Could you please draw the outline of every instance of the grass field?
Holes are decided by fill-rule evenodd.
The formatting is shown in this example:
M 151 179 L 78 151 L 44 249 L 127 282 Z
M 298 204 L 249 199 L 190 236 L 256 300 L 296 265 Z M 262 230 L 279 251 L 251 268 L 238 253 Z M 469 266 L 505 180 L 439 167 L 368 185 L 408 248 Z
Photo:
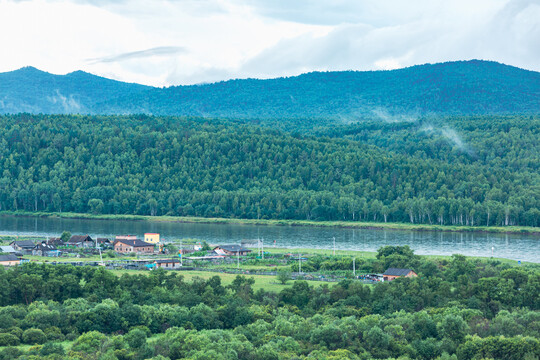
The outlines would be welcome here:
M 242 274 L 247 277 L 255 279 L 255 283 L 253 286 L 254 292 L 262 288 L 266 291 L 279 292 L 285 288 L 293 285 L 294 281 L 288 281 L 286 285 L 280 284 L 275 276 Z M 178 273 L 184 276 L 185 280 L 191 281 L 195 277 L 199 277 L 204 279 L 208 279 L 214 276 L 220 276 L 222 281 L 222 285 L 226 286 L 231 284 L 238 274 L 231 274 L 206 271 L 179 271 Z M 118 276 L 125 274 L 143 274 L 147 275 L 151 273 L 150 271 L 124 270 L 115 270 L 114 273 Z M 337 283 L 333 282 L 308 281 L 309 284 L 315 286 L 320 286 L 324 284 L 331 286 Z
M 362 222 L 340 221 L 325 221 L 291 220 L 253 219 L 211 218 L 196 217 L 162 216 L 124 215 L 97 215 L 82 213 L 57 213 L 17 211 L 1 211 L 0 215 L 44 217 L 53 217 L 83 219 L 116 220 L 142 220 L 160 222 L 208 223 L 225 224 L 267 225 L 288 226 L 334 227 L 347 228 L 388 229 L 404 230 L 427 231 L 479 232 L 516 233 L 533 233 L 540 234 L 540 227 L 509 226 L 503 227 L 437 225 L 421 224 L 399 223 Z

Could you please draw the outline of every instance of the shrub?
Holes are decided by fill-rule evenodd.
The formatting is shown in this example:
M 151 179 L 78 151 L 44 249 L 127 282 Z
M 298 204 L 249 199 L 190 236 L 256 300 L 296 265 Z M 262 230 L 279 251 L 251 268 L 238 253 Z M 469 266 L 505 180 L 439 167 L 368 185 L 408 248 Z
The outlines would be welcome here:
M 146 344 L 146 340 L 147 336 L 144 330 L 140 329 L 132 329 L 134 330 L 130 330 L 128 334 L 124 336 L 125 340 L 129 343 L 130 348 L 136 349 L 141 347 Z
M 46 329 L 45 332 L 48 341 L 63 341 L 65 338 L 61 331 L 58 327 L 53 326 Z
M 46 342 L 47 338 L 45 334 L 42 330 L 33 328 L 32 328 L 25 330 L 23 333 L 22 339 L 23 343 L 28 344 L 42 344 Z
M 40 351 L 40 355 L 43 356 L 47 356 L 53 354 L 64 355 L 65 353 L 64 347 L 61 344 L 52 342 L 48 342 L 43 345 L 43 346 Z
M 8 360 L 17 359 L 22 353 L 18 348 L 14 347 L 7 347 L 1 350 L 0 351 L 0 360 Z
M 12 334 L 8 333 L 0 333 L 0 346 L 16 346 L 20 344 L 20 339 L 16 336 Z

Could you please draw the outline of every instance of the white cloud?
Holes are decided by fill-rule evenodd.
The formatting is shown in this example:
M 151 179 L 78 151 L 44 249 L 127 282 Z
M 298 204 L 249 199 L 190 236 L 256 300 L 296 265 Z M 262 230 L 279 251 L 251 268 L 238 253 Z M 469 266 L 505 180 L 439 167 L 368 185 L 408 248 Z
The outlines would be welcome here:
M 468 1 L 416 0 L 404 2 L 400 0 L 339 0 L 331 1 L 309 0 L 288 1 L 238 0 L 36 0 L 16 1 L 0 0 L 0 33 L 12 35 L 0 37 L 3 55 L 0 59 L 0 71 L 7 71 L 30 65 L 55 73 L 65 73 L 79 69 L 125 81 L 139 82 L 158 86 L 216 81 L 231 78 L 288 76 L 315 70 L 357 70 L 390 69 L 422 63 L 478 58 L 498 61 L 534 70 L 540 70 L 540 3 L 534 0 L 486 0 Z

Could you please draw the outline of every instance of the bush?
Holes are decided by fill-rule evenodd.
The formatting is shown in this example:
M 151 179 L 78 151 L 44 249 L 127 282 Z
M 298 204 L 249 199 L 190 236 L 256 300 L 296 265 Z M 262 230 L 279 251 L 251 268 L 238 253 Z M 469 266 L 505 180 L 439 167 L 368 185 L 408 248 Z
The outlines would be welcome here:
M 281 270 L 277 272 L 277 280 L 281 282 L 284 286 L 286 284 L 288 280 L 291 280 L 291 272 L 286 270 Z
M 129 343 L 130 348 L 137 349 L 141 347 L 146 344 L 146 340 L 147 336 L 145 331 L 141 329 L 132 329 L 134 330 L 130 330 L 128 334 L 124 336 L 125 340 Z
M 42 330 L 33 328 L 32 328 L 25 330 L 23 333 L 22 339 L 23 343 L 28 344 L 42 344 L 46 342 L 47 338 L 45 334 Z
M 20 344 L 20 339 L 16 336 L 12 334 L 8 333 L 0 333 L 0 346 L 16 346 Z
M 117 253 L 116 252 L 112 250 L 108 250 L 106 253 L 106 256 L 110 258 L 115 258 L 117 257 Z
M 0 360 L 8 360 L 17 359 L 22 353 L 18 348 L 14 347 L 8 347 L 1 350 L 0 351 Z
M 57 327 L 53 326 L 46 329 L 45 332 L 48 341 L 64 341 L 65 337 L 62 333 L 61 330 Z
M 61 344 L 52 342 L 48 342 L 43 345 L 43 346 L 40 351 L 40 355 L 43 356 L 47 356 L 53 354 L 64 355 L 65 353 L 64 347 Z

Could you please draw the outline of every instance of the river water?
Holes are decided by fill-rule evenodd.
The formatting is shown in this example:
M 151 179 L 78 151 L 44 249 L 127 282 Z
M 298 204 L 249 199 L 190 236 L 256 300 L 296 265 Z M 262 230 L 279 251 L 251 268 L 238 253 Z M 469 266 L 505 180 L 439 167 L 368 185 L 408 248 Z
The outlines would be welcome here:
M 65 229 L 73 234 L 88 234 L 94 237 L 112 237 L 122 234 L 132 234 L 143 238 L 145 232 L 159 232 L 164 242 L 182 239 L 193 239 L 204 240 L 212 244 L 239 244 L 242 240 L 263 239 L 265 245 L 290 248 L 322 248 L 332 250 L 335 237 L 335 248 L 345 250 L 375 251 L 383 245 L 409 245 L 417 254 L 448 255 L 457 253 L 469 256 L 491 257 L 492 253 L 494 257 L 540 263 L 540 235 L 485 233 L 467 233 L 363 229 L 322 228 L 316 227 L 268 226 L 219 224 L 196 224 L 173 222 L 162 222 L 115 220 L 70 219 L 0 216 L 0 235 L 8 235 L 58 237 Z

